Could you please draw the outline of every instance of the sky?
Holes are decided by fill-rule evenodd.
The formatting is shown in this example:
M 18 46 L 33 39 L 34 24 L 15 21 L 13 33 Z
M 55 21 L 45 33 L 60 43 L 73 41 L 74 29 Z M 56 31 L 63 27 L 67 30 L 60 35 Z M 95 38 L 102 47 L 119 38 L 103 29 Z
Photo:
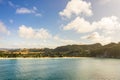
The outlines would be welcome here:
M 119 35 L 120 29 L 120 0 L 0 0 L 0 48 L 43 48 L 47 47 L 50 48 L 54 48 L 58 46 L 69 45 L 76 44 L 80 45 L 83 44 L 87 44 L 100 43 L 103 45 L 113 42 L 120 42 L 120 33 Z

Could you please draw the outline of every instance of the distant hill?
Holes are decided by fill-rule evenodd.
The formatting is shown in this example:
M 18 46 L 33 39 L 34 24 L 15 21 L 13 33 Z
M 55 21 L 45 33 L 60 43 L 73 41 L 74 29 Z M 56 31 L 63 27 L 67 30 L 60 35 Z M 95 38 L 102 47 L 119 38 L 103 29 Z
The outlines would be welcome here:
M 27 53 L 25 54 L 21 54 L 26 52 L 22 51 L 24 50 L 18 49 L 2 49 L 1 47 L 0 53 L 0 57 L 98 57 L 102 58 L 100 57 L 105 58 L 120 58 L 120 43 L 111 43 L 103 46 L 99 43 L 95 43 L 97 44 L 81 45 L 72 45 L 60 46 L 54 49 L 45 48 L 43 49 L 38 48 L 36 49 L 37 48 L 30 49 L 26 49 Z M 6 50 L 8 51 L 3 51 Z
M 91 52 L 91 56 L 94 57 L 102 57 L 115 58 L 120 58 L 120 43 L 116 44 L 117 43 L 111 43 L 109 44 L 108 44 L 96 49 L 93 49 Z
M 67 56 L 71 57 L 75 57 L 86 56 L 89 54 L 91 53 L 89 52 L 93 49 L 96 49 L 101 47 L 103 46 L 99 43 L 95 43 L 97 44 L 85 45 L 72 45 L 62 46 L 58 47 L 53 50 L 53 53 L 58 53 L 63 56 L 67 57 Z

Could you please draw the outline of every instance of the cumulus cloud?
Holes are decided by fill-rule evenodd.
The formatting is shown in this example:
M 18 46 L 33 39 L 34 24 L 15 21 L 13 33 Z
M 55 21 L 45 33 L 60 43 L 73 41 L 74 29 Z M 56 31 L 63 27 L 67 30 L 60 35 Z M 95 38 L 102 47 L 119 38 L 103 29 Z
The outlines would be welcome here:
M 106 17 L 104 17 L 97 21 L 90 22 L 84 19 L 82 15 L 86 15 L 89 16 L 93 14 L 92 11 L 91 7 L 91 3 L 89 2 L 87 2 L 83 0 L 70 0 L 67 4 L 64 10 L 60 12 L 59 11 L 60 16 L 65 17 L 69 18 L 68 19 L 72 17 L 72 15 L 76 16 L 77 17 L 67 24 L 63 26 L 63 30 L 71 30 L 76 32 L 77 33 L 81 33 L 88 34 L 90 35 L 86 35 L 80 38 L 85 39 L 86 39 L 90 40 L 94 42 L 99 42 L 103 44 L 106 44 L 112 41 L 119 41 L 120 39 L 117 35 L 119 35 L 120 36 L 118 33 L 119 33 L 120 29 L 120 22 L 118 21 L 118 17 L 114 16 Z M 98 0 L 101 2 L 99 3 L 105 4 L 111 1 L 112 0 Z
M 22 25 L 19 27 L 19 31 L 17 32 L 19 32 L 19 36 L 23 38 L 30 39 L 47 39 L 51 37 L 51 34 L 45 29 L 44 28 L 38 29 L 37 30 L 32 28 L 33 27 L 28 27 L 24 25 Z
M 69 1 L 64 10 L 60 12 L 59 11 L 60 16 L 67 17 L 67 18 L 71 18 L 72 15 L 79 15 L 84 14 L 88 16 L 92 15 L 91 4 L 92 3 L 81 0 L 73 0 Z
M 77 32 L 78 33 L 83 33 L 90 32 L 96 29 L 96 27 L 91 25 L 90 22 L 87 21 L 83 18 L 78 17 L 72 21 L 65 26 L 64 25 L 63 30 L 73 30 Z
M 94 32 L 90 34 L 85 36 L 81 37 L 83 39 L 87 39 L 95 43 L 101 43 L 104 44 L 102 45 L 107 44 L 111 42 L 111 37 L 107 36 L 100 35 L 98 32 Z
M 93 22 L 94 27 L 95 26 L 104 33 L 109 34 L 111 34 L 119 30 L 120 30 L 120 22 L 118 21 L 118 17 L 114 16 L 110 16 L 112 17 L 104 17 L 99 21 Z
M 116 38 L 116 41 L 120 40 L 120 38 L 117 37 L 119 36 L 117 36 L 120 30 L 120 22 L 118 21 L 118 17 L 114 16 L 110 16 L 112 17 L 104 17 L 100 20 L 99 21 L 95 21 L 91 23 L 88 21 L 87 21 L 83 18 L 77 17 L 76 19 L 69 23 L 65 26 L 64 25 L 63 30 L 73 30 L 78 33 L 83 33 L 98 32 L 93 34 L 93 33 L 87 38 L 89 38 L 94 35 L 95 39 L 93 39 L 93 41 L 98 42 L 100 42 L 104 44 L 110 42 L 110 37 L 111 39 L 111 41 L 115 41 Z M 101 35 L 98 34 L 101 33 Z
M 4 23 L 0 21 L 0 33 L 3 33 L 9 35 L 10 33 L 8 29 L 6 27 Z
M 103 18 L 99 21 L 94 24 L 99 27 L 99 31 L 100 30 L 102 35 L 109 37 L 111 37 L 111 41 L 114 42 L 119 42 L 120 41 L 120 37 L 117 36 L 120 36 L 119 31 L 120 33 L 120 23 L 118 19 L 118 17 L 114 16 L 110 16 L 112 17 L 105 17 Z
M 112 16 L 110 17 L 104 17 L 99 21 L 95 21 L 91 23 L 88 21 L 87 21 L 83 18 L 78 17 L 74 20 L 69 23 L 65 26 L 64 25 L 63 30 L 74 30 L 79 33 L 84 33 L 91 32 L 97 29 L 103 31 L 105 33 L 110 33 L 114 32 L 120 28 L 120 24 L 117 17 L 116 16 Z

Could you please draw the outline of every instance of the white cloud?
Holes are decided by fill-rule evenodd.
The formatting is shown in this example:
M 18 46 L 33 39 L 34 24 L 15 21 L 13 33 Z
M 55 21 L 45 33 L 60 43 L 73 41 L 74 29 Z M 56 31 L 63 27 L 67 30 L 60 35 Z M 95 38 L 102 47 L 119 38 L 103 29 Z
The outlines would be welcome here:
M 23 25 L 19 27 L 19 33 L 20 37 L 27 38 L 33 38 L 34 36 L 34 31 L 31 27 L 27 27 L 24 25 Z
M 81 37 L 83 39 L 87 39 L 95 43 L 101 43 L 104 44 L 102 45 L 107 44 L 111 42 L 111 37 L 107 36 L 100 35 L 98 32 L 94 32 L 89 35 Z
M 7 29 L 3 22 L 0 21 L 0 33 L 3 33 L 9 35 L 10 33 Z
M 118 35 L 120 36 L 118 33 L 119 33 L 120 29 L 120 22 L 118 21 L 118 17 L 114 16 L 110 16 L 112 17 L 104 17 L 100 20 L 99 21 L 95 21 L 91 23 L 88 21 L 87 21 L 83 18 L 77 17 L 76 19 L 69 23 L 65 26 L 64 25 L 63 30 L 73 30 L 78 33 L 86 33 L 90 32 L 88 33 L 92 32 L 92 34 L 87 37 L 89 38 L 94 37 L 94 39 L 91 39 L 95 42 L 99 42 L 104 44 L 109 42 L 111 41 L 115 42 L 113 41 L 119 41 L 120 39 L 119 37 L 118 39 Z M 98 33 L 93 33 L 93 32 L 97 32 Z M 99 34 L 100 32 L 101 34 L 101 35 Z
M 73 44 L 78 43 L 76 41 L 67 39 L 63 39 L 58 36 L 54 36 L 53 39 L 59 42 L 65 44 L 63 45 L 68 44 Z
M 101 18 L 99 21 L 96 21 L 90 22 L 86 20 L 81 16 L 83 15 L 87 15 L 89 16 L 93 14 L 91 8 L 91 3 L 89 2 L 87 2 L 83 0 L 70 0 L 67 5 L 63 11 L 59 12 L 60 16 L 70 18 L 71 18 L 73 14 L 74 16 L 75 14 L 76 18 L 64 26 L 63 25 L 63 30 L 72 30 L 76 32 L 77 33 L 85 33 L 85 34 L 89 33 L 89 35 L 81 37 L 83 38 L 81 39 L 86 39 L 90 40 L 94 42 L 99 42 L 103 44 L 105 44 L 113 41 L 114 42 L 119 41 L 120 39 L 118 36 L 120 36 L 118 33 L 119 33 L 120 29 L 120 22 L 118 21 L 118 17 L 114 16 L 106 17 Z M 105 4 L 111 1 L 112 0 L 98 0 L 103 4 Z
M 117 17 L 116 16 L 113 16 L 109 17 L 103 17 L 100 21 L 94 22 L 93 23 L 94 27 L 95 26 L 104 33 L 109 34 L 111 34 L 119 30 L 120 30 L 120 22 L 119 22 Z
M 69 23 L 65 26 L 64 25 L 63 30 L 74 30 L 79 33 L 84 33 L 91 32 L 97 29 L 100 30 L 105 33 L 109 33 L 114 32 L 119 29 L 120 29 L 120 24 L 117 17 L 116 16 L 113 16 L 109 17 L 104 17 L 99 21 L 95 21 L 91 23 L 88 21 L 87 21 L 83 18 L 77 17 L 76 19 Z
M 16 13 L 21 14 L 27 14 L 34 13 L 36 12 L 32 9 L 30 9 L 22 7 L 23 8 L 17 8 Z
M 64 17 L 71 18 L 72 15 L 79 15 L 84 14 L 88 16 L 92 15 L 91 4 L 92 3 L 81 0 L 72 0 L 70 1 L 69 1 L 64 10 L 58 13 L 60 14 L 60 15 Z
M 19 14 L 34 14 L 36 16 L 40 16 L 41 18 L 42 14 L 40 12 L 39 14 L 37 7 L 34 6 L 32 9 L 24 8 L 26 7 L 18 8 L 16 9 L 16 13 Z
M 120 22 L 118 21 L 118 17 L 114 16 L 110 16 L 112 17 L 105 17 L 103 18 L 99 21 L 95 23 L 95 27 L 96 25 L 101 32 L 101 35 L 104 35 L 106 37 L 110 37 L 112 42 L 119 42 L 120 41 L 120 37 L 118 36 L 120 36 L 119 31 L 120 33 Z
M 36 30 L 35 37 L 35 38 L 46 39 L 51 37 L 51 35 L 46 29 L 42 28 L 40 29 L 37 31 Z
M 83 33 L 90 32 L 96 29 L 96 27 L 91 25 L 90 22 L 87 21 L 83 18 L 77 17 L 76 19 L 69 23 L 65 26 L 64 25 L 63 30 L 74 30 L 78 33 Z
M 42 28 L 37 30 L 32 28 L 33 27 L 28 27 L 24 25 L 21 25 L 19 28 L 19 32 L 18 30 L 20 37 L 28 39 L 47 39 L 51 37 L 51 35 L 46 29 Z

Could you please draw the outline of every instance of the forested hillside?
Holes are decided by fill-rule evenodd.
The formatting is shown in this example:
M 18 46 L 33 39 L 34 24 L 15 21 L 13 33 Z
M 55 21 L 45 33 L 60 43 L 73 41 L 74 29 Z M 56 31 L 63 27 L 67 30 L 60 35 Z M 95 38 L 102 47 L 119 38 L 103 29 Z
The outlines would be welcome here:
M 61 46 L 54 49 L 45 48 L 43 49 L 35 49 L 37 48 L 29 49 L 22 49 L 24 50 L 18 49 L 11 49 L 7 51 L 2 51 L 1 49 L 0 53 L 0 57 L 100 57 L 105 58 L 103 57 L 112 58 L 120 58 L 120 43 L 111 43 L 103 46 L 99 43 L 95 43 L 97 44 L 83 45 L 71 45 Z

